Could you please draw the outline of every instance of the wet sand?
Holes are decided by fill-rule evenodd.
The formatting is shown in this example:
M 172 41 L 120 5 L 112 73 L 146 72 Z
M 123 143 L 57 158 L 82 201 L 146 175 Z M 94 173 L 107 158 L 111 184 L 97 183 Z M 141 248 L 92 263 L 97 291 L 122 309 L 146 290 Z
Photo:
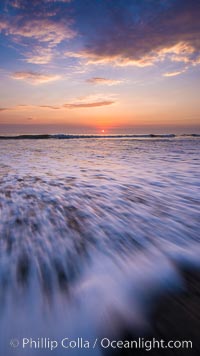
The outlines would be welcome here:
M 183 348 L 177 349 L 152 349 L 150 352 L 143 349 L 122 350 L 112 353 L 112 355 L 145 355 L 149 354 L 155 356 L 169 355 L 192 356 L 200 356 L 200 269 L 182 268 L 180 271 L 184 283 L 184 287 L 182 291 L 177 293 L 172 292 L 160 297 L 155 304 L 151 316 L 151 331 L 142 334 L 137 332 L 131 333 L 125 332 L 123 340 L 137 340 L 139 337 L 145 340 L 153 340 L 153 338 L 159 340 L 163 339 L 166 343 L 171 340 L 177 341 L 176 340 L 182 341 L 183 340 L 192 341 L 192 348 L 184 349 Z

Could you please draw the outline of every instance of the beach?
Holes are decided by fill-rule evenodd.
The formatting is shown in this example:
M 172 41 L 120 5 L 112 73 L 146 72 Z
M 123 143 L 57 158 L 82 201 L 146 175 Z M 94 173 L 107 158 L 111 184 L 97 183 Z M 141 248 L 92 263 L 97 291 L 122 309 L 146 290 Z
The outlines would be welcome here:
M 131 340 L 139 337 L 169 340 L 192 340 L 192 349 L 152 349 L 149 354 L 199 355 L 200 347 L 198 336 L 199 325 L 200 271 L 199 249 L 200 213 L 199 175 L 200 171 L 200 138 L 194 135 L 173 135 L 120 136 L 112 137 L 67 135 L 9 138 L 0 140 L 0 160 L 1 164 L 0 189 L 0 340 L 2 354 L 7 356 L 52 354 L 49 348 L 22 347 L 22 338 L 58 340 L 81 338 L 96 346 L 88 349 L 83 347 L 66 349 L 60 346 L 51 351 L 55 355 L 101 355 L 109 353 L 118 355 L 146 354 L 147 350 L 117 349 L 103 348 L 99 340 L 106 338 L 116 340 L 126 339 Z M 14 339 L 19 340 L 19 345 L 13 349 L 9 342 Z

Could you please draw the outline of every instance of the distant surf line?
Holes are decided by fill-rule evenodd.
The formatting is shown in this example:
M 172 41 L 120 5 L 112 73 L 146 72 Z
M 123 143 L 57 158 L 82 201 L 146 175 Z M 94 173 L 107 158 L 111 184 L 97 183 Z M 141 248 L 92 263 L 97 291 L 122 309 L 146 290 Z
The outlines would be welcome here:
M 42 140 L 51 139 L 103 139 L 110 138 L 108 139 L 123 138 L 144 139 L 153 139 L 157 138 L 161 139 L 182 137 L 200 137 L 200 134 L 183 134 L 179 135 L 175 134 L 142 134 L 144 135 L 137 134 L 139 135 L 133 134 L 127 134 L 105 135 L 92 135 L 84 134 L 86 135 L 80 134 L 82 135 L 72 134 L 23 134 L 21 135 L 6 135 L 0 136 L 0 140 L 11 140 L 9 139 L 17 140 L 30 139 L 34 140 L 38 139 Z

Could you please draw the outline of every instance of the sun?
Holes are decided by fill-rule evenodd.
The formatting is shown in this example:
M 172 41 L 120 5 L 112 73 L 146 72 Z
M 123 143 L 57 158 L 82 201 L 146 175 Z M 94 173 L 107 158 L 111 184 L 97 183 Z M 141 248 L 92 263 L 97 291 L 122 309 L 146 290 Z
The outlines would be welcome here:
M 105 130 L 103 129 L 100 131 L 103 133 L 105 133 Z

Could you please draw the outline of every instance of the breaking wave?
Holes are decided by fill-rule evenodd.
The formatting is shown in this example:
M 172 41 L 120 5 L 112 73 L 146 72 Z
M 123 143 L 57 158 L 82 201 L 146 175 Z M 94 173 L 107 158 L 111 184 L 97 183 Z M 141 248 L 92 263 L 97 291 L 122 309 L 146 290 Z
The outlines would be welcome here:
M 16 139 L 69 139 L 86 139 L 109 138 L 123 138 L 142 139 L 165 138 L 187 137 L 200 137 L 200 134 L 184 134 L 180 135 L 172 134 L 152 134 L 138 135 L 140 134 L 135 135 L 135 134 L 128 135 L 122 134 L 124 135 L 85 135 L 65 134 L 36 134 L 32 135 L 28 134 L 25 134 L 21 135 L 11 135 L 0 136 L 0 140 Z

